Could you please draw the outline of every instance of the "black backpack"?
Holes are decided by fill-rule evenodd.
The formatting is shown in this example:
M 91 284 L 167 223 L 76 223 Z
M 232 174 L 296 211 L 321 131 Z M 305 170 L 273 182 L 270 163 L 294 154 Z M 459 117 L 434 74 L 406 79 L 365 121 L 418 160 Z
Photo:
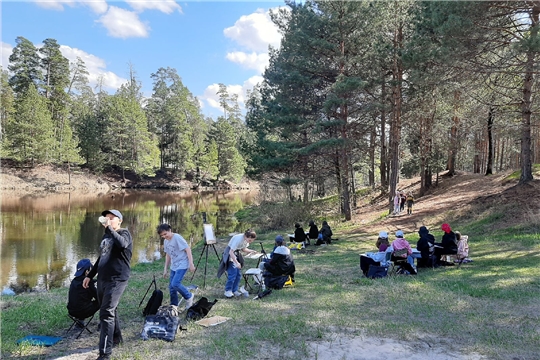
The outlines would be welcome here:
M 148 302 L 143 311 L 143 315 L 146 316 L 151 315 L 155 315 L 162 304 L 163 298 L 163 293 L 159 288 L 158 290 L 157 286 L 155 275 L 151 283 L 139 305 L 141 305 L 153 284 L 154 285 L 154 289 Z
M 186 320 L 192 320 L 194 321 L 199 320 L 205 317 L 218 300 L 217 299 L 212 302 L 208 301 L 207 297 L 201 297 L 198 301 L 189 308 L 186 314 Z

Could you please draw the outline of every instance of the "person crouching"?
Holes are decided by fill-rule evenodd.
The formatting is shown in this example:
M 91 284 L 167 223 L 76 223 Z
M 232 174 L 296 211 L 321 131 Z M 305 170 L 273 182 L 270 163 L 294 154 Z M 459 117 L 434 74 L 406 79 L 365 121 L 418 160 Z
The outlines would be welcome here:
M 289 248 L 284 244 L 285 242 L 283 236 L 279 235 L 275 239 L 275 244 L 276 246 L 272 254 L 270 261 L 264 263 L 264 271 L 263 275 L 266 287 L 274 289 L 281 289 L 290 276 L 292 281 L 294 282 L 295 265 Z

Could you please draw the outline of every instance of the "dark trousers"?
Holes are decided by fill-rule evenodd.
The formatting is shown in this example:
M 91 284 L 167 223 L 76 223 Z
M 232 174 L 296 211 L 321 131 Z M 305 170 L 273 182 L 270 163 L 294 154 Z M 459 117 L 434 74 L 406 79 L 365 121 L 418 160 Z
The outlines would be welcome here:
M 121 338 L 121 332 L 119 324 L 119 319 L 117 313 L 117 307 L 121 297 L 127 285 L 128 281 L 113 281 L 103 282 L 98 279 L 97 286 L 98 299 L 100 303 L 100 320 L 101 328 L 100 332 L 99 351 L 100 355 L 109 355 L 112 353 L 113 341 L 114 338 Z
M 68 311 L 70 315 L 78 319 L 83 320 L 90 317 L 96 313 L 100 308 L 98 301 L 93 300 L 83 309 L 77 309 L 77 311 Z

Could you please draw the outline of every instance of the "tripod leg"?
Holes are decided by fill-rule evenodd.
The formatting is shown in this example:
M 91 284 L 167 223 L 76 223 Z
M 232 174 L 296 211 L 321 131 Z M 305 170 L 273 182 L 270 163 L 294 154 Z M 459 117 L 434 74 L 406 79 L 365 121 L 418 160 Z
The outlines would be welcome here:
M 220 261 L 221 263 L 221 260 L 216 249 L 215 245 L 213 244 L 211 244 L 212 247 L 215 253 L 219 263 Z
M 195 275 L 198 268 L 200 262 L 207 246 L 205 243 L 204 245 L 199 258 L 195 267 L 195 271 L 194 271 L 190 280 L 190 282 L 192 281 Z
M 205 246 L 206 250 L 205 267 L 204 271 L 203 288 L 205 288 L 205 284 L 207 272 L 208 255 L 209 250 L 209 246 Z

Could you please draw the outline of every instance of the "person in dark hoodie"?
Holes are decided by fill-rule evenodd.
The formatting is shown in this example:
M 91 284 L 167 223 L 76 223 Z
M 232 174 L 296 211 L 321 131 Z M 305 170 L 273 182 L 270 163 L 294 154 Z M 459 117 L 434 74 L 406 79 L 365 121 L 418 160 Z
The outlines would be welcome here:
M 77 264 L 77 268 L 74 279 L 71 282 L 68 294 L 68 303 L 67 305 L 68 313 L 76 319 L 83 320 L 92 316 L 98 311 L 100 307 L 97 298 L 96 282 L 92 280 L 87 288 L 83 288 L 83 281 L 92 268 L 92 262 L 88 259 L 82 259 Z
M 436 245 L 442 246 L 442 248 L 436 248 L 435 251 L 436 255 L 457 254 L 458 247 L 458 243 L 457 238 L 455 234 L 447 223 L 443 223 L 441 228 L 444 232 L 441 243 Z
M 272 253 L 270 261 L 264 263 L 264 269 L 270 273 L 275 276 L 281 276 L 290 275 L 294 282 L 295 265 L 289 248 L 284 244 L 284 240 L 283 236 L 279 235 L 275 239 L 275 247 Z
M 301 223 L 295 223 L 294 240 L 297 243 L 305 243 L 305 245 L 309 245 L 308 241 L 310 240 L 307 238 L 304 230 L 300 224 Z
M 435 243 L 435 239 L 433 235 L 429 233 L 429 230 L 425 226 L 421 226 L 418 232 L 420 237 L 417 243 L 417 248 L 421 253 L 421 257 L 417 263 L 418 267 L 430 267 L 434 266 L 433 261 L 434 247 Z
M 123 341 L 117 311 L 117 307 L 129 280 L 131 270 L 130 265 L 133 248 L 132 236 L 128 230 L 120 227 L 123 217 L 119 210 L 105 210 L 99 219 L 105 230 L 100 246 L 101 254 L 86 277 L 83 281 L 83 287 L 88 289 L 94 276 L 98 273 L 97 291 L 100 308 L 100 321 L 99 360 L 111 358 L 113 345 L 120 345 Z
M 313 220 L 310 220 L 309 223 L 309 231 L 308 236 L 310 240 L 314 240 L 315 241 L 317 240 L 319 231 L 317 226 Z
M 317 241 L 317 245 L 326 244 L 331 244 L 331 238 L 333 234 L 331 229 L 327 222 L 328 221 L 323 221 L 322 224 L 320 231 L 320 232 L 322 235 L 322 242 L 320 243 L 319 244 L 320 240 Z

